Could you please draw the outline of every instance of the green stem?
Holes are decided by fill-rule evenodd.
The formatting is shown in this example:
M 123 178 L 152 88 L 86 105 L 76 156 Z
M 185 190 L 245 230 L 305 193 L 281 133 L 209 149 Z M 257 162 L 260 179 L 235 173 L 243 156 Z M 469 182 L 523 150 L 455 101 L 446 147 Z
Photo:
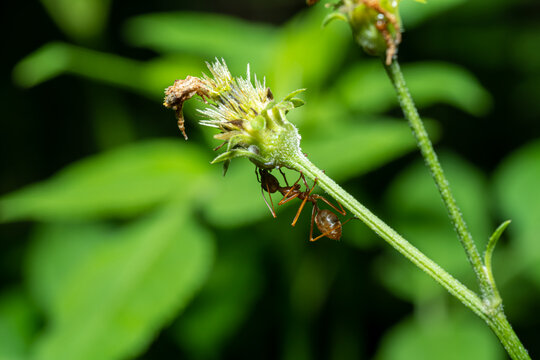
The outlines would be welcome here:
M 318 185 L 393 247 L 430 276 L 454 296 L 486 322 L 498 337 L 512 359 L 519 360 L 530 360 L 530 357 L 507 320 L 502 310 L 502 305 L 492 307 L 485 303 L 473 292 L 402 237 L 394 230 L 365 207 L 307 159 L 301 152 L 294 152 L 294 154 L 288 153 L 288 157 L 283 163 L 289 167 L 301 172 L 313 180 L 317 179 Z
M 392 83 L 395 87 L 402 110 L 416 139 L 418 146 L 434 180 L 447 210 L 452 223 L 458 235 L 460 241 L 474 270 L 479 283 L 484 301 L 487 301 L 494 296 L 494 288 L 487 275 L 480 255 L 453 196 L 448 182 L 446 178 L 425 128 L 406 85 L 404 78 L 398 63 L 395 59 L 391 64 L 385 67 Z
M 377 217 L 313 164 L 301 152 L 295 152 L 293 157 L 289 152 L 286 161 L 288 167 L 298 170 L 311 179 L 317 179 L 319 186 L 340 203 L 365 224 L 393 247 L 439 283 L 453 295 L 483 319 L 487 320 L 484 310 L 484 305 L 478 296 L 402 237 L 394 230 Z
M 479 253 L 450 189 L 449 185 L 425 128 L 409 92 L 398 62 L 394 60 L 390 65 L 384 65 L 390 79 L 396 90 L 402 110 L 409 123 L 425 161 L 436 184 L 461 243 L 474 270 L 481 289 L 484 311 L 484 316 L 481 316 L 495 333 L 512 359 L 530 359 L 528 353 L 513 330 L 503 311 L 501 299 L 491 273 L 491 264 L 488 266 L 483 263 Z M 488 253 L 489 262 L 495 242 L 494 242 Z
M 487 323 L 498 338 L 511 358 L 517 360 L 531 360 L 531 358 L 527 351 L 517 336 L 507 319 L 502 309 L 502 305 L 499 305 L 494 313 L 489 313 Z

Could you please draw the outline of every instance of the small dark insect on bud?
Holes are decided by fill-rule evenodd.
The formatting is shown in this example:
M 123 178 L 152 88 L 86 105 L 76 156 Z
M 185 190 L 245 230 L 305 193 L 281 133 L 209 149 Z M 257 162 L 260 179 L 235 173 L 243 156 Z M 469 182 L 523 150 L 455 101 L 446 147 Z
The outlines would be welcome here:
M 173 85 L 165 89 L 165 97 L 163 105 L 168 108 L 175 110 L 178 126 L 183 135 L 186 140 L 188 139 L 184 125 L 184 119 L 182 110 L 184 102 L 195 95 L 199 95 L 206 102 L 205 97 L 209 97 L 209 90 L 207 85 L 204 81 L 196 77 L 188 76 L 183 80 L 176 80 Z

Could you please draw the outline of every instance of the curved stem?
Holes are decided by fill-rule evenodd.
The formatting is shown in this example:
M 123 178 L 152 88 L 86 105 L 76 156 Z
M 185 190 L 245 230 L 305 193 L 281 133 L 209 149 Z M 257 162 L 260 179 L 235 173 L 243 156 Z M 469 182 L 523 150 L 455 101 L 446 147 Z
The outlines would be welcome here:
M 402 237 L 394 230 L 365 207 L 307 159 L 301 152 L 297 152 L 286 160 L 288 167 L 300 171 L 306 176 L 312 179 L 317 179 L 319 186 L 323 189 L 393 247 L 430 276 L 479 316 L 485 320 L 487 320 L 482 302 L 478 296 Z
M 494 294 L 494 287 L 489 280 L 480 255 L 453 196 L 448 182 L 446 178 L 425 128 L 406 85 L 405 80 L 396 59 L 389 65 L 384 65 L 389 77 L 396 90 L 401 107 L 406 118 L 416 139 L 418 146 L 434 180 L 447 210 L 452 223 L 458 235 L 459 239 L 476 274 L 484 300 L 489 300 Z
M 497 336 L 512 359 L 530 359 L 528 353 L 513 330 L 504 313 L 501 299 L 491 272 L 491 253 L 497 241 L 491 241 L 487 251 L 486 264 L 483 263 L 479 253 L 450 189 L 450 187 L 416 107 L 407 87 L 398 63 L 395 59 L 390 65 L 384 65 L 389 77 L 396 90 L 402 110 L 409 123 L 425 161 L 436 184 L 461 243 L 474 270 L 481 290 L 484 312 L 483 318 Z M 503 231 L 504 226 L 498 235 Z
M 506 318 L 500 304 L 495 307 L 490 306 L 482 301 L 478 296 L 411 244 L 365 207 L 307 159 L 301 152 L 295 152 L 294 155 L 289 153 L 288 159 L 284 162 L 289 167 L 301 172 L 313 180 L 317 179 L 319 186 L 340 203 L 365 224 L 403 255 L 430 276 L 487 323 L 499 339 L 512 359 L 519 360 L 530 360 L 530 357 Z

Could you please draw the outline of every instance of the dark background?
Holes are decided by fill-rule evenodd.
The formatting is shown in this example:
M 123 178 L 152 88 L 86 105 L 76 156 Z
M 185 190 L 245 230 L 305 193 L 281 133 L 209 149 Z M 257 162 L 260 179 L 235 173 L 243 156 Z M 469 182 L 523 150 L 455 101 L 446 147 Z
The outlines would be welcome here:
M 340 244 L 324 239 L 314 244 L 308 244 L 309 212 L 294 229 L 288 225 L 296 206 L 278 210 L 278 219 L 236 211 L 226 216 L 242 219 L 224 226 L 207 214 L 200 197 L 213 204 L 222 201 L 213 192 L 199 189 L 187 203 L 194 215 L 192 221 L 212 234 L 216 249 L 215 265 L 208 281 L 185 308 L 171 305 L 170 315 L 154 323 L 139 343 L 119 354 L 117 358 L 219 358 L 356 359 L 360 358 L 405 359 L 504 358 L 504 352 L 486 326 L 425 276 L 404 261 L 384 243 L 355 221 L 346 226 Z M 403 19 L 406 31 L 399 52 L 400 64 L 422 62 L 455 64 L 472 76 L 471 84 L 490 96 L 467 108 L 454 105 L 452 98 L 467 98 L 470 90 L 456 86 L 453 94 L 418 101 L 422 116 L 433 121 L 429 123 L 458 198 L 473 205 L 461 205 L 474 233 L 482 247 L 488 234 L 503 220 L 523 216 L 529 220 L 515 222 L 515 229 L 503 238 L 495 263 L 508 317 L 533 357 L 538 354 L 540 285 L 534 234 L 540 223 L 538 151 L 530 151 L 514 162 L 513 154 L 527 144 L 536 150 L 540 133 L 540 4 L 535 0 L 447 1 L 448 9 L 438 9 L 411 26 Z M 230 15 L 248 22 L 266 23 L 276 29 L 286 28 L 307 11 L 319 11 L 321 22 L 325 11 L 308 9 L 302 1 L 175 1 L 102 1 L 109 13 L 100 29 L 86 34 L 63 28 L 51 13 L 63 2 L 48 1 L 48 9 L 40 2 L 2 4 L 4 43 L 2 74 L 1 166 L 0 194 L 5 195 L 50 178 L 69 164 L 128 145 L 167 138 L 182 142 L 174 123 L 173 114 L 161 108 L 159 91 L 144 87 L 143 74 L 135 72 L 125 79 L 134 87 L 97 77 L 103 68 L 86 71 L 67 65 L 47 80 L 30 83 L 17 76 L 15 66 L 42 46 L 54 41 L 146 63 L 161 56 L 178 56 L 179 73 L 170 72 L 170 83 L 184 76 L 183 56 L 202 61 L 227 56 L 220 53 L 190 53 L 190 48 L 167 52 L 148 46 L 135 46 L 126 37 L 126 22 L 134 17 L 154 13 L 199 12 Z M 471 288 L 475 285 L 439 202 L 423 199 L 424 170 L 408 139 L 402 150 L 379 150 L 387 154 L 364 170 L 336 172 L 344 187 L 423 250 L 458 274 Z M 17 359 L 38 353 L 37 358 L 54 358 L 53 354 L 34 350 L 57 319 L 40 304 L 39 293 L 32 284 L 32 252 L 44 227 L 99 222 L 119 229 L 156 208 L 155 204 L 128 217 L 107 210 L 101 215 L 78 218 L 48 216 L 33 210 L 11 217 L 15 204 L 1 202 L 0 284 L 5 300 L 0 307 L 0 330 L 13 334 L 0 344 L 0 359 L 15 354 Z M 365 111 L 347 102 L 335 103 L 332 91 L 343 91 L 362 103 L 363 94 L 354 94 L 356 79 L 366 79 L 367 72 L 343 86 L 339 76 L 361 63 L 372 62 L 353 43 L 343 23 L 330 24 L 328 30 L 347 36 L 339 54 L 339 65 L 327 68 L 327 76 L 300 79 L 295 85 L 308 88 L 305 113 L 298 117 L 304 139 L 325 133 L 326 116 L 347 114 L 347 119 L 400 119 L 401 113 L 395 103 Z M 250 167 L 233 163 L 230 170 L 250 184 L 250 189 L 239 185 L 236 191 L 256 201 L 266 211 Z M 187 110 L 190 141 L 208 148 L 215 146 L 209 132 L 196 127 L 197 113 Z M 230 61 L 233 74 L 244 74 L 245 61 L 253 62 L 255 69 L 270 69 L 243 53 Z M 313 160 L 322 165 L 351 151 L 347 148 Z M 221 169 L 212 166 L 209 187 L 220 189 Z M 233 295 L 222 315 L 207 315 L 219 307 L 220 296 Z M 38 62 L 22 70 L 26 74 L 63 61 L 53 59 L 48 66 Z M 419 76 L 421 85 L 428 89 L 439 79 Z M 433 242 L 454 241 L 452 251 L 434 246 Z M 309 107 L 324 119 L 311 126 Z M 313 141 L 307 150 L 326 149 L 324 141 Z M 310 38 L 306 46 L 319 47 L 317 38 Z M 236 272 L 228 266 L 246 260 Z M 268 79 L 281 76 L 278 65 Z M 453 254 L 462 257 L 454 268 Z M 366 91 L 384 86 L 374 82 Z M 285 97 L 284 86 L 274 96 Z M 436 6 L 429 1 L 424 7 Z

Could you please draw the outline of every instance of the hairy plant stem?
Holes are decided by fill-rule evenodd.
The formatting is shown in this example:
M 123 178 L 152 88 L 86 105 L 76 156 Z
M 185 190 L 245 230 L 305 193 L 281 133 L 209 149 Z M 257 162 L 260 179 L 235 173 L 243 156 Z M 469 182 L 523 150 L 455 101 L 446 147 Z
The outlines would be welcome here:
M 453 225 L 458 235 L 459 239 L 476 274 L 480 287 L 484 301 L 488 300 L 493 295 L 493 287 L 487 275 L 480 255 L 453 196 L 450 187 L 428 135 L 410 94 L 398 63 L 395 59 L 390 65 L 385 67 L 392 83 L 396 90 L 401 107 L 405 116 L 414 135 L 425 162 L 435 182 Z
M 287 166 L 301 172 L 306 176 L 314 180 L 317 179 L 318 185 L 376 233 L 394 248 L 430 276 L 487 323 L 497 336 L 512 359 L 521 360 L 530 360 L 528 353 L 521 343 L 505 316 L 500 304 L 494 307 L 482 301 L 477 294 L 469 289 L 410 243 L 360 203 L 311 162 L 301 152 L 288 153 L 289 157 L 286 161 Z
M 413 133 L 425 162 L 434 180 L 459 239 L 474 270 L 477 278 L 482 296 L 482 303 L 484 316 L 481 315 L 498 337 L 510 356 L 514 359 L 530 359 L 529 355 L 517 337 L 503 311 L 502 302 L 491 273 L 491 267 L 484 264 L 457 204 L 425 128 L 406 85 L 406 83 L 397 60 L 395 60 L 389 65 L 384 65 L 387 73 L 397 93 L 399 103 Z
M 301 172 L 306 176 L 312 179 L 317 179 L 318 185 L 353 214 L 398 251 L 433 278 L 468 307 L 481 317 L 485 319 L 484 307 L 480 298 L 473 292 L 438 265 L 406 240 L 394 230 L 361 204 L 330 178 L 313 164 L 301 153 L 296 152 L 294 156 L 290 157 L 288 161 L 288 167 L 293 168 Z

